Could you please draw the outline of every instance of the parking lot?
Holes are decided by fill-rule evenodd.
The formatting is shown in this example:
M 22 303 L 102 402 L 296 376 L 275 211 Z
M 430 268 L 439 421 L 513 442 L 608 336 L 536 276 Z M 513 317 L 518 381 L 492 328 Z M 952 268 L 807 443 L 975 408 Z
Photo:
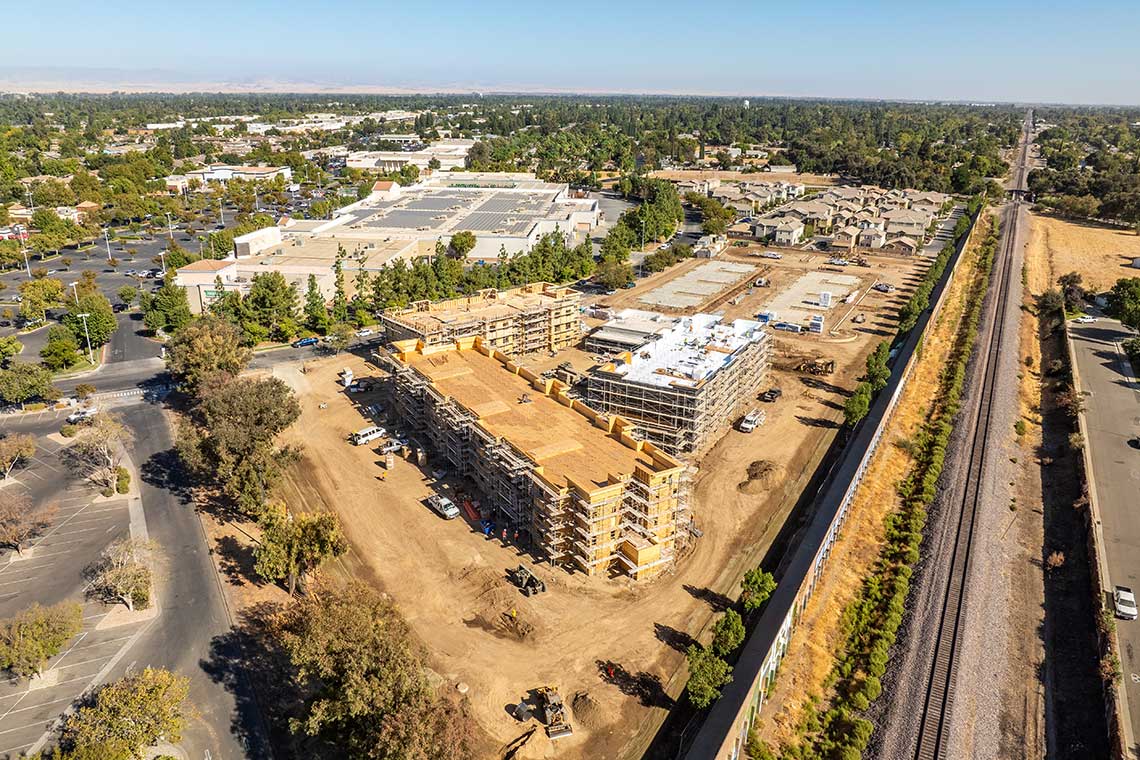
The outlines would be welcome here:
M 145 626 L 145 620 L 123 614 L 125 609 L 86 599 L 84 571 L 111 542 L 129 534 L 131 497 L 119 496 L 108 499 L 100 497 L 91 486 L 71 476 L 59 457 L 64 446 L 46 436 L 57 431 L 64 413 L 52 411 L 5 421 L 4 432 L 30 433 L 37 436 L 37 450 L 29 464 L 13 473 L 14 481 L 4 486 L 1 494 L 25 493 L 37 504 L 52 504 L 58 507 L 49 529 L 26 545 L 21 554 L 9 549 L 0 558 L 0 617 L 9 617 L 35 603 L 45 606 L 68 601 L 83 604 L 83 631 L 49 662 L 42 676 L 30 682 L 6 681 L 0 684 L 0 758 L 34 750 L 56 717 L 124 658 L 126 650 Z

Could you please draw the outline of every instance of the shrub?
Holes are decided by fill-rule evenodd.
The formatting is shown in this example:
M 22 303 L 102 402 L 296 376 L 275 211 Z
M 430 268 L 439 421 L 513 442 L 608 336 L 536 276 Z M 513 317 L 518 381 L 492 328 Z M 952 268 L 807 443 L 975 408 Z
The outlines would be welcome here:
M 1024 436 L 1027 431 L 1027 425 L 1023 419 L 1018 419 L 1015 424 L 1015 431 L 1018 436 Z
M 79 383 L 75 388 L 76 397 L 82 400 L 86 400 L 97 391 L 94 385 L 87 383 Z
M 79 426 L 74 424 L 66 423 L 60 427 L 60 435 L 65 438 L 73 438 L 79 433 Z
M 119 466 L 117 469 L 116 480 L 116 491 L 120 494 L 125 494 L 129 492 L 130 482 L 131 479 L 129 471 L 123 466 Z
M 108 487 L 103 488 L 100 492 L 103 497 L 108 498 L 112 497 L 115 493 L 112 487 L 108 486 Z

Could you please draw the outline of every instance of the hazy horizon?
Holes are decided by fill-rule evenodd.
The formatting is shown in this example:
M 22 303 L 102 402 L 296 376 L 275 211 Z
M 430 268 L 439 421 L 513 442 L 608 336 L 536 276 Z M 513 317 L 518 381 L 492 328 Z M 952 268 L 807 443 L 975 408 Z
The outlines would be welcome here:
M 809 8 L 727 1 L 696 16 L 691 5 L 672 1 L 604 4 L 595 0 L 545 7 L 490 0 L 475 7 L 461 0 L 442 0 L 425 12 L 405 4 L 382 5 L 335 1 L 317 9 L 292 1 L 227 4 L 212 1 L 160 9 L 132 0 L 117 5 L 114 14 L 92 12 L 89 6 L 62 0 L 57 18 L 83 18 L 83 23 L 53 25 L 51 47 L 44 47 L 41 35 L 7 35 L 0 56 L 0 91 L 255 92 L 421 94 L 476 92 L 534 94 L 630 94 L 1091 105 L 1140 105 L 1140 68 L 1131 54 L 1140 26 L 1140 14 L 1123 2 L 1094 2 L 1081 7 L 1045 7 L 1025 0 L 967 1 L 951 9 L 900 2 L 854 3 L 820 0 Z M 31 6 L 15 6 L 6 15 L 13 28 L 43 26 L 42 13 Z

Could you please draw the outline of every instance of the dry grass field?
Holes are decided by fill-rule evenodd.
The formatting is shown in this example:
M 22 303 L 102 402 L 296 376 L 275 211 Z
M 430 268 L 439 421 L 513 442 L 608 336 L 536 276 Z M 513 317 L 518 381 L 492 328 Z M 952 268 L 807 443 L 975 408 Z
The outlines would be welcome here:
M 1026 259 L 1038 261 L 1038 266 L 1043 265 L 1049 276 L 1048 282 L 1055 285 L 1056 277 L 1075 271 L 1081 273 L 1086 288 L 1094 292 L 1108 290 L 1119 278 L 1140 277 L 1140 270 L 1130 267 L 1133 260 L 1140 257 L 1140 237 L 1132 231 L 1064 220 L 1039 214 L 1032 214 Z

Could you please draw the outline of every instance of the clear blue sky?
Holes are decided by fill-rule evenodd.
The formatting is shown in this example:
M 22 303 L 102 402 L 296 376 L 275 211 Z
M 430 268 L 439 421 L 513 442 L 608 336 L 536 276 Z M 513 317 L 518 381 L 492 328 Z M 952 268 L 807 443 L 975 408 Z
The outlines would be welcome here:
M 423 90 L 454 89 L 628 92 L 1115 103 L 1140 104 L 1140 8 L 1135 0 L 1067 2 L 1009 0 L 948 2 L 840 2 L 831 0 L 735 1 L 562 0 L 394 2 L 203 0 L 96 3 L 59 0 L 46 6 L 27 2 L 7 4 L 0 58 L 0 78 L 11 80 L 52 69 L 60 78 L 79 77 L 83 69 L 99 70 L 104 79 L 131 74 L 175 81 L 254 82 L 267 80 L 344 86 L 365 85 Z

